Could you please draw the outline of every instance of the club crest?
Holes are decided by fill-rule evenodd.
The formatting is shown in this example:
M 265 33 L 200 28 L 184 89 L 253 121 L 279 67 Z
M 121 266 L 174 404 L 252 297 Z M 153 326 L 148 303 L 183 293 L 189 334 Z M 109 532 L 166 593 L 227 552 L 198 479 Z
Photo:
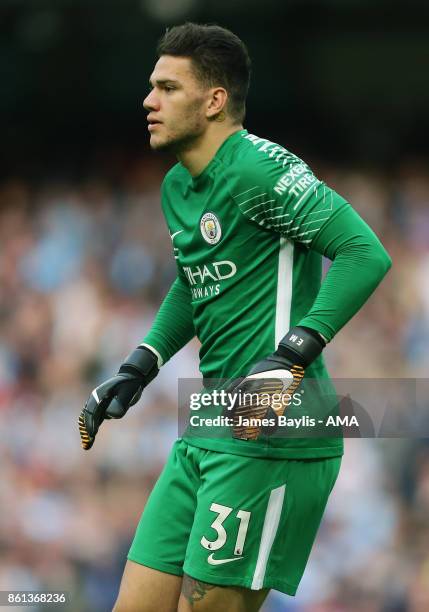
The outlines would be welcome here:
M 205 241 L 210 244 L 215 244 L 219 242 L 221 238 L 222 233 L 221 228 L 219 221 L 216 216 L 212 213 L 205 213 L 202 217 L 200 223 L 200 227 L 202 235 Z

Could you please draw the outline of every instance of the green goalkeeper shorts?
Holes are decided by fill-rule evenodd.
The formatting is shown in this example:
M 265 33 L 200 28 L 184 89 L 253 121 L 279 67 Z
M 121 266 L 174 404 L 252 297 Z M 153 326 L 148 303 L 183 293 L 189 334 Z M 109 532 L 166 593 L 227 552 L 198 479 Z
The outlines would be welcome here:
M 147 502 L 128 555 L 128 559 L 155 569 L 180 576 L 184 573 L 198 580 L 218 585 L 242 586 L 253 590 L 272 588 L 291 595 L 295 594 L 305 568 L 326 504 L 339 472 L 342 457 L 297 460 L 285 459 L 267 459 L 221 453 L 195 447 L 180 439 L 174 445 L 167 462 Z

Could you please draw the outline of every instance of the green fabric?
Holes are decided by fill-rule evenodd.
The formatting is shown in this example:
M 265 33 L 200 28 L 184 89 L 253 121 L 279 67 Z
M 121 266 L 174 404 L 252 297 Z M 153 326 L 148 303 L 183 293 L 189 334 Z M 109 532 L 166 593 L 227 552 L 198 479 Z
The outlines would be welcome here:
M 181 275 L 178 276 L 172 285 L 159 310 L 150 331 L 145 337 L 144 342 L 155 348 L 161 354 L 164 364 L 195 336 L 195 331 L 193 321 L 191 301 L 189 288 Z
M 313 242 L 312 248 L 332 260 L 333 262 L 323 282 L 317 297 L 308 314 L 300 320 L 299 324 L 311 327 L 319 331 L 329 340 L 342 328 L 363 305 L 380 282 L 391 265 L 391 259 L 374 233 L 350 205 L 343 202 L 322 228 Z
M 166 361 L 196 333 L 201 343 L 200 370 L 205 378 L 228 379 L 244 375 L 262 358 L 273 352 L 290 327 L 300 324 L 316 329 L 330 341 L 368 298 L 390 266 L 390 258 L 372 231 L 345 200 L 317 178 L 303 161 L 279 145 L 240 130 L 228 138 L 202 173 L 195 178 L 180 164 L 176 164 L 165 177 L 162 190 L 162 207 L 173 243 L 173 250 L 178 269 L 178 279 L 161 307 L 152 329 L 143 341 L 158 350 Z M 191 442 L 207 448 L 265 456 L 332 456 L 342 453 L 342 440 L 331 437 L 315 440 L 279 438 L 249 444 L 203 435 L 199 442 L 194 436 Z M 322 354 L 306 371 L 306 378 L 329 380 Z M 304 413 L 310 415 L 320 409 L 325 415 L 333 406 L 320 406 L 318 396 L 310 393 L 303 405 Z M 322 254 L 334 260 L 321 288 Z
M 184 573 L 211 584 L 246 587 L 254 589 L 273 588 L 294 596 L 301 579 L 329 496 L 339 473 L 341 457 L 317 460 L 288 460 L 258 459 L 208 451 L 191 446 L 183 440 L 178 440 L 173 447 L 166 465 L 151 494 L 141 518 L 127 559 L 178 576 Z M 262 561 L 266 551 L 266 562 Z

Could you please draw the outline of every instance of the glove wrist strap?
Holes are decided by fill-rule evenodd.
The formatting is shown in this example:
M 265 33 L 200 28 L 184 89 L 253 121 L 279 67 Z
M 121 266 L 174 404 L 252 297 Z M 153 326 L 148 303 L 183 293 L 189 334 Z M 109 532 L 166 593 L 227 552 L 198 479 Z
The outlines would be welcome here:
M 139 375 L 144 380 L 146 384 L 155 378 L 159 371 L 158 366 L 158 360 L 156 355 L 146 347 L 138 347 L 128 355 L 119 369 L 119 373 L 130 373 Z
M 326 345 L 321 336 L 316 331 L 306 327 L 297 326 L 290 329 L 289 331 L 280 342 L 276 354 L 286 359 L 289 359 L 292 363 L 306 367 L 312 363 L 319 355 Z

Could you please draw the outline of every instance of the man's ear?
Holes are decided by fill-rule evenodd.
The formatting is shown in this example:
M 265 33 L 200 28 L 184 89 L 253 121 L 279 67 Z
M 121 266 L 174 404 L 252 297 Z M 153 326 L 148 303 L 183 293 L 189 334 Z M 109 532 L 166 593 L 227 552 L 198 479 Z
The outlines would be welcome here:
M 223 111 L 225 114 L 228 97 L 227 91 L 221 87 L 217 87 L 210 90 L 210 98 L 207 105 L 206 114 L 207 119 L 211 121 L 216 119 Z

